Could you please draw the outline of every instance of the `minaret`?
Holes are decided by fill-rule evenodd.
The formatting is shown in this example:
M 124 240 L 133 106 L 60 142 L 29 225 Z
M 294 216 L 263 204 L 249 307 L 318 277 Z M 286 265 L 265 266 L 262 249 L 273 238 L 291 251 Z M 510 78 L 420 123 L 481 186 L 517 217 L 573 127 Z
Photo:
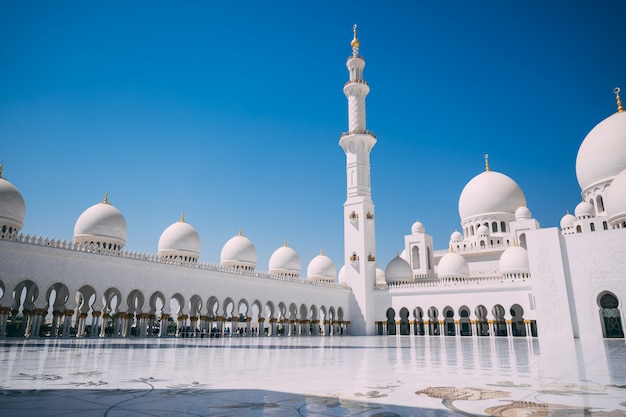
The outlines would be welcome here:
M 349 131 L 342 134 L 339 144 L 346 153 L 347 198 L 344 204 L 344 281 L 352 288 L 354 296 L 350 311 L 350 333 L 357 335 L 373 335 L 375 331 L 375 316 L 374 289 L 376 277 L 376 265 L 374 205 L 371 196 L 370 171 L 370 153 L 376 142 L 375 135 L 366 129 L 365 99 L 369 91 L 369 87 L 362 77 L 365 61 L 359 54 L 360 43 L 356 34 L 356 25 L 353 26 L 354 37 L 351 43 L 352 55 L 348 57 L 346 65 L 349 72 L 349 80 L 344 86 L 343 90 L 348 100 Z

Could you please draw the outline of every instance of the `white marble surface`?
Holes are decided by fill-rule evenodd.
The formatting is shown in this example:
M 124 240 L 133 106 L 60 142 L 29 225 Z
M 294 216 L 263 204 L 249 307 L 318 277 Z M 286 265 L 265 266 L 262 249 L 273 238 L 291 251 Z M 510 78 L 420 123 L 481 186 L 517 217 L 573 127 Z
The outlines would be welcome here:
M 338 337 L 187 339 L 30 339 L 7 339 L 0 341 L 0 415 L 15 416 L 218 416 L 251 415 L 276 416 L 322 416 L 351 415 L 384 417 L 419 415 L 467 415 L 521 416 L 574 415 L 626 416 L 626 345 L 624 340 L 607 340 L 584 346 L 577 342 L 558 343 L 551 346 L 540 345 L 538 341 L 524 338 L 382 337 Z

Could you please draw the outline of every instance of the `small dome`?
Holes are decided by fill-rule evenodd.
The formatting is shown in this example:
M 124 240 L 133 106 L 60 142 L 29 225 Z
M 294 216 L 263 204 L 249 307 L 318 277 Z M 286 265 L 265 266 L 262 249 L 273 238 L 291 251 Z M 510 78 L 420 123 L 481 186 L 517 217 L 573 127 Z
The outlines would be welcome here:
M 17 188 L 7 180 L 1 176 L 2 172 L 1 165 L 0 166 L 0 234 L 4 235 L 10 228 L 12 232 L 17 232 L 22 228 L 25 216 L 25 203 L 21 194 Z M 2 229 L 6 227 L 6 231 Z
M 579 148 L 576 160 L 576 175 L 583 194 L 588 189 L 597 184 L 610 180 L 626 168 L 626 112 L 618 112 L 603 120 L 589 132 Z
M 477 235 L 480 236 L 489 236 L 490 234 L 490 232 L 489 227 L 483 224 L 479 226 L 477 230 Z
M 475 217 L 489 214 L 506 213 L 512 214 L 521 206 L 526 206 L 526 199 L 521 189 L 517 183 L 506 175 L 493 171 L 484 171 L 469 181 L 462 191 L 459 199 L 458 208 L 460 217 L 462 221 Z
M 520 206 L 515 212 L 515 219 L 518 220 L 527 220 L 532 219 L 532 214 L 530 210 L 526 207 L 524 206 Z
M 412 282 L 413 280 L 411 267 L 408 262 L 399 256 L 397 256 L 388 263 L 384 273 L 386 282 L 389 283 L 405 283 Z
M 382 285 L 386 284 L 385 272 L 381 268 L 377 266 L 376 269 L 376 285 Z
M 503 275 L 508 274 L 528 274 L 530 271 L 527 250 L 520 246 L 511 246 L 503 252 L 500 258 L 500 270 Z
M 334 264 L 331 259 L 324 254 L 320 253 L 319 255 L 312 259 L 308 266 L 307 271 L 307 279 L 314 281 L 322 281 L 331 282 L 335 281 L 336 275 L 336 268 Z
M 241 267 L 248 269 L 255 269 L 257 262 L 257 252 L 255 247 L 251 241 L 240 233 L 226 242 L 222 249 L 220 257 L 220 265 L 225 266 Z
M 622 223 L 626 220 L 626 168 L 614 178 L 607 192 L 605 204 L 609 223 L 613 226 Z
M 166 228 L 161 235 L 158 244 L 158 256 L 164 258 L 175 258 L 190 261 L 197 261 L 200 255 L 201 244 L 199 235 L 193 227 L 182 218 L 180 220 Z
M 73 240 L 78 243 L 97 243 L 115 245 L 119 248 L 123 247 L 126 243 L 127 227 L 125 220 L 119 210 L 109 203 L 107 194 L 104 201 L 96 204 L 90 207 L 81 214 L 75 224 Z
M 341 283 L 345 284 L 346 282 L 346 276 L 345 269 L 345 265 L 343 265 L 340 269 L 338 275 L 338 282 Z
M 469 278 L 469 267 L 464 257 L 456 252 L 449 252 L 442 257 L 439 261 L 437 275 L 438 273 L 439 278 Z
M 451 235 L 450 237 L 450 241 L 453 242 L 459 242 L 463 241 L 463 236 L 459 231 L 455 230 Z
M 569 228 L 574 226 L 575 216 L 569 213 L 568 213 L 562 217 L 560 223 L 561 230 Z
M 583 201 L 577 205 L 575 209 L 575 217 L 577 218 L 581 218 L 594 217 L 594 207 L 590 203 Z
M 274 252 L 270 258 L 269 263 L 269 272 L 273 274 L 295 276 L 300 276 L 301 265 L 299 257 L 296 252 L 285 244 Z
M 414 234 L 421 233 L 425 233 L 425 228 L 423 224 L 421 222 L 417 221 L 412 225 L 412 226 L 411 230 L 413 235 Z

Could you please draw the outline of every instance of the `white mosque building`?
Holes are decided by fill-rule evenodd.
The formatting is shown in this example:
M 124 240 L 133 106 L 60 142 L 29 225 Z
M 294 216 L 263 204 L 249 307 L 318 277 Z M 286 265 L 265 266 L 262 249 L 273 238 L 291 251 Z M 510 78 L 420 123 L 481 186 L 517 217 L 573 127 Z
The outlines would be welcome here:
M 422 223 L 416 222 L 404 238 L 404 251 L 381 269 L 376 258 L 375 212 L 370 183 L 370 153 L 378 139 L 366 126 L 365 100 L 370 88 L 362 76 L 366 60 L 361 56 L 355 27 L 351 56 L 346 60 L 350 78 L 343 89 L 348 101 L 349 128 L 338 141 L 346 156 L 347 197 L 344 206 L 344 258 L 335 263 L 322 253 L 308 263 L 305 277 L 299 255 L 285 243 L 270 257 L 268 271 L 258 270 L 256 246 L 241 232 L 223 245 L 219 264 L 200 263 L 200 236 L 183 216 L 160 235 L 157 254 L 139 253 L 125 249 L 127 225 L 123 215 L 104 196 L 104 200 L 86 209 L 76 221 L 72 242 L 21 234 L 27 206 L 18 189 L 0 174 L 0 337 L 204 337 L 236 334 L 250 336 L 410 335 L 417 337 L 524 337 L 582 339 L 624 338 L 626 291 L 626 117 L 617 88 L 617 111 L 595 126 L 581 143 L 575 167 L 582 198 L 574 213 L 563 216 L 559 228 L 542 228 L 533 217 L 521 187 L 507 175 L 491 170 L 485 155 L 485 171 L 471 178 L 459 196 L 460 231 L 453 232 L 449 242 L 439 242 L 443 250 L 434 250 L 433 240 Z

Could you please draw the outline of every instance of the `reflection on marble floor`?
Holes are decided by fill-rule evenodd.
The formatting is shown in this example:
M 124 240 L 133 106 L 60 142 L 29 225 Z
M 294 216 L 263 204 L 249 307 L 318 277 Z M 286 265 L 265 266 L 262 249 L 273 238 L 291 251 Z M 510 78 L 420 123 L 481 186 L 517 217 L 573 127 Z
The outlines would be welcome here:
M 544 345 L 533 339 L 416 337 L 366 337 L 312 338 L 263 338 L 132 340 L 68 339 L 0 340 L 0 414 L 14 416 L 375 416 L 498 416 L 505 417 L 550 416 L 626 416 L 626 345 L 624 340 L 608 340 L 589 345 L 573 342 Z

